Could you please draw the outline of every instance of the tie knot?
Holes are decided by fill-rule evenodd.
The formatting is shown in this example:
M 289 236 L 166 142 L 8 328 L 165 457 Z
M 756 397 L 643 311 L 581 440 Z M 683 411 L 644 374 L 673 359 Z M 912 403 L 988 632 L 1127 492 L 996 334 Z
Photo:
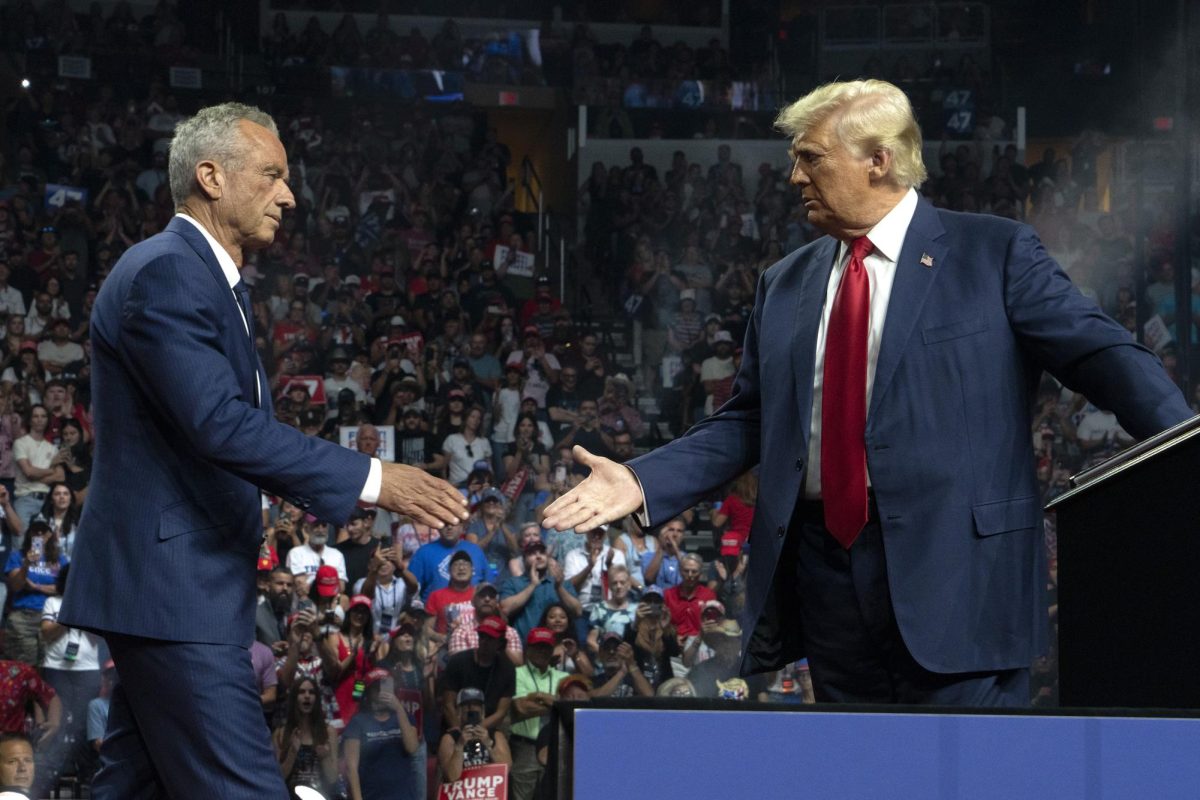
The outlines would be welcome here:
M 873 245 L 867 236 L 855 238 L 850 244 L 851 258 L 862 260 L 873 250 Z

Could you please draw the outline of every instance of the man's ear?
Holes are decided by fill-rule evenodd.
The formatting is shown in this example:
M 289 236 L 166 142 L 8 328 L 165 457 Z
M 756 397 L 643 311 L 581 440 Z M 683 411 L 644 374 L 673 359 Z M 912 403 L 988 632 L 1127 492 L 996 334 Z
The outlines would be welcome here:
M 221 198 L 224 190 L 226 177 L 221 167 L 213 161 L 206 160 L 198 163 L 195 168 L 195 179 L 200 190 L 209 200 L 216 200 Z
M 893 154 L 889 149 L 881 148 L 876 148 L 871 156 L 871 161 L 868 170 L 869 177 L 872 182 L 882 182 L 888 180 L 891 175 L 893 164 Z

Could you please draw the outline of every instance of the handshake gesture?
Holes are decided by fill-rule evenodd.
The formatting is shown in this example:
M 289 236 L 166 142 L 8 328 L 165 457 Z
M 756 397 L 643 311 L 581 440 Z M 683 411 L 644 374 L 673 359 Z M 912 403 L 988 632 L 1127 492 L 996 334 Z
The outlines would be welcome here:
M 447 482 L 416 467 L 400 464 L 384 463 L 382 481 L 378 505 L 390 511 L 412 517 L 415 521 L 438 529 L 467 520 L 469 513 L 466 499 L 457 489 Z

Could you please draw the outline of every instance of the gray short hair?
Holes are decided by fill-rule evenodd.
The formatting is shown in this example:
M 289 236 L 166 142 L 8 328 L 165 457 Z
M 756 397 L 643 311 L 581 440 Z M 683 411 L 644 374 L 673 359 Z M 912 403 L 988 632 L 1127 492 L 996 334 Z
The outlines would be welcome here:
M 699 568 L 703 569 L 704 565 L 704 560 L 698 553 L 689 551 L 682 554 L 679 558 L 681 564 L 685 561 L 692 561 L 696 563 Z
M 173 202 L 178 208 L 196 189 L 195 170 L 197 164 L 210 159 L 230 169 L 237 169 L 246 144 L 238 125 L 242 119 L 257 124 L 278 136 L 278 129 L 273 119 L 259 108 L 241 103 L 230 102 L 204 108 L 177 126 L 170 144 L 168 170 L 170 188 Z

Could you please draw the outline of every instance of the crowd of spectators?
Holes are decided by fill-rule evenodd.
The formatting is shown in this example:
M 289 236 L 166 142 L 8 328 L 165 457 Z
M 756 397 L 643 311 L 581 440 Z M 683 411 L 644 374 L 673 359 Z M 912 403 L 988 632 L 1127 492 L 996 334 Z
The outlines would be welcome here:
M 612 293 L 603 303 L 632 320 L 642 346 L 624 372 L 608 337 L 578 319 L 544 274 L 529 220 L 515 211 L 506 175 L 511 154 L 482 118 L 457 109 L 438 114 L 364 106 L 327 118 L 312 101 L 273 110 L 291 160 L 297 210 L 286 216 L 273 247 L 250 256 L 242 277 L 252 286 L 256 327 L 277 416 L 307 433 L 448 477 L 472 503 L 471 520 L 439 532 L 372 508 L 330 526 L 273 497 L 266 499 L 254 660 L 267 720 L 286 779 L 354 797 L 416 797 L 473 763 L 511 762 L 516 797 L 532 797 L 545 759 L 546 716 L 556 697 L 680 695 L 800 702 L 811 697 L 803 664 L 750 680 L 735 677 L 750 529 L 758 483 L 751 473 L 698 509 L 646 532 L 631 519 L 586 535 L 542 529 L 539 512 L 587 474 L 569 453 L 573 443 L 623 462 L 661 435 L 677 435 L 728 398 L 758 277 L 772 262 L 816 237 L 782 172 L 760 164 L 751 195 L 727 145 L 709 162 L 681 149 L 662 175 L 633 147 L 628 165 L 595 165 L 579 193 L 586 234 L 580 254 Z M 7 149 L 0 154 L 0 554 L 5 558 L 3 698 L 16 698 L 0 724 L 35 739 L 43 778 L 94 768 L 112 674 L 101 639 L 57 624 L 56 615 L 90 473 L 88 317 L 97 292 L 123 250 L 161 230 L 173 215 L 164 159 L 171 132 L 186 112 L 159 80 L 143 94 L 38 87 L 5 107 Z M 975 143 L 947 144 L 923 192 L 937 205 L 1027 219 L 1079 285 L 1132 330 L 1143 302 L 1168 332 L 1175 322 L 1168 210 L 1153 214 L 1150 287 L 1138 297 L 1130 210 L 1101 213 L 1095 196 L 1095 156 L 1103 142 L 1088 134 L 1071 151 L 1027 166 L 1014 150 L 983 153 Z M 1130 441 L 1111 416 L 1049 380 L 1041 387 L 1033 429 L 1046 499 L 1062 491 L 1068 474 Z M 1053 656 L 1035 668 L 1036 702 L 1054 702 Z M 655 397 L 668 432 L 642 411 L 641 397 Z M 714 538 L 700 553 L 693 545 L 702 522 Z

